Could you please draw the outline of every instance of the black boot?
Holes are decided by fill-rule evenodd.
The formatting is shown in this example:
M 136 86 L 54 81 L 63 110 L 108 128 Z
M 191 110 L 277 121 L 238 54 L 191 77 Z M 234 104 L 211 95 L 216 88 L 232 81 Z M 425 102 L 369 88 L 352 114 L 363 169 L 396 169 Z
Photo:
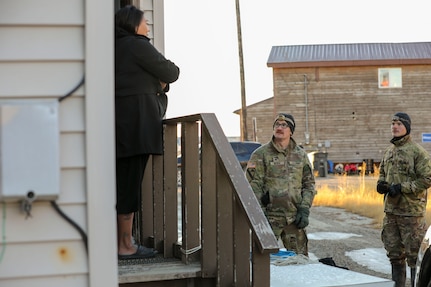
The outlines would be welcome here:
M 395 283 L 394 287 L 405 287 L 406 277 L 406 265 L 404 264 L 392 264 L 392 279 Z
M 415 279 L 416 271 L 416 267 L 412 267 L 410 268 L 411 274 L 411 287 L 414 287 L 415 285 Z

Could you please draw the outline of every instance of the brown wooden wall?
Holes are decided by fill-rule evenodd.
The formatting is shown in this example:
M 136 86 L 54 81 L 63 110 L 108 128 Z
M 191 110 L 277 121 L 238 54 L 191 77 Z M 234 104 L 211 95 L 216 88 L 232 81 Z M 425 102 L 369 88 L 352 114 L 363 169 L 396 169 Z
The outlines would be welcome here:
M 287 112 L 294 115 L 296 123 L 296 128 L 293 138 L 308 150 L 319 150 L 328 152 L 328 159 L 337 162 L 361 162 L 365 159 L 372 159 L 376 162 L 380 162 L 383 153 L 391 138 L 390 124 L 392 115 L 400 111 L 408 113 L 412 120 L 412 138 L 431 152 L 431 143 L 422 143 L 422 133 L 431 133 L 431 125 L 428 121 L 428 117 L 431 113 L 431 65 L 396 66 L 402 68 L 403 88 L 379 89 L 378 84 L 378 68 L 385 68 L 378 66 L 343 67 L 298 68 L 292 69 L 285 68 L 273 69 L 274 89 L 274 97 L 249 107 L 247 111 L 247 118 L 248 134 L 252 135 L 252 118 L 256 116 L 257 128 L 257 140 L 262 143 L 269 141 L 272 134 L 272 123 L 276 112 Z M 308 129 L 310 136 L 310 144 L 305 144 L 306 118 L 305 93 L 308 100 Z M 307 89 L 304 88 L 304 74 L 307 78 Z
M 271 130 L 275 113 L 274 106 L 273 98 L 272 97 L 268 99 L 252 105 L 247 107 L 247 126 L 248 140 L 255 141 L 262 143 L 266 143 L 270 140 L 272 135 Z M 253 118 L 256 118 L 256 138 L 253 138 L 254 133 L 253 130 Z

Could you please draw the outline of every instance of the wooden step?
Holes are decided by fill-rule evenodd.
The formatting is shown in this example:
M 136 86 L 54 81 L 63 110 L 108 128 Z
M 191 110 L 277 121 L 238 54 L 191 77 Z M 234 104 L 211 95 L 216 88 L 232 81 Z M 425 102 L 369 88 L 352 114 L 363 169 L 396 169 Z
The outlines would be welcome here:
M 201 267 L 200 262 L 194 262 L 189 264 L 185 264 L 177 259 L 162 259 L 157 257 L 152 260 L 139 260 L 119 261 L 119 284 L 127 283 L 150 282 L 170 280 L 192 278 L 197 278 L 201 276 Z

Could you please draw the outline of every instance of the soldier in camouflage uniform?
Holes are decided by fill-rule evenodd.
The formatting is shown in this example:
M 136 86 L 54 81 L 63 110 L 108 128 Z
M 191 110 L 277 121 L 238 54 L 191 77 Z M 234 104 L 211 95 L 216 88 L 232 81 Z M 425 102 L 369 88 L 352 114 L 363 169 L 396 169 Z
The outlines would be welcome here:
M 427 190 L 431 185 L 431 163 L 429 154 L 423 147 L 412 141 L 410 134 L 411 119 L 406 113 L 396 113 L 392 119 L 392 145 L 387 148 L 381 161 L 379 178 L 377 184 L 377 190 L 380 194 L 384 194 L 384 210 L 385 214 L 381 236 L 389 259 L 392 266 L 392 279 L 395 283 L 395 287 L 404 287 L 406 279 L 406 261 L 411 270 L 411 286 L 414 286 L 415 266 L 420 245 L 426 231 L 425 215 L 427 200 Z
M 314 175 L 306 152 L 296 144 L 292 137 L 295 127 L 295 122 L 293 116 L 289 114 L 279 113 L 275 119 L 273 126 L 273 136 L 271 141 L 254 151 L 247 165 L 246 176 L 256 196 L 259 201 L 277 239 L 281 238 L 286 249 L 308 256 L 308 239 L 304 228 L 308 225 L 309 211 L 316 193 Z

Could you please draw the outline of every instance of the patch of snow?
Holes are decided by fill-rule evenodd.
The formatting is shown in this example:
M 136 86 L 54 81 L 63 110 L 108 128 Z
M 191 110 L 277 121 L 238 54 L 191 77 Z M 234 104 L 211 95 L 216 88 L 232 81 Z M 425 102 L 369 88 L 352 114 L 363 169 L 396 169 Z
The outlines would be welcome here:
M 271 264 L 270 268 L 271 274 L 271 287 L 283 287 L 287 286 L 292 287 L 298 287 L 341 286 L 380 286 L 391 287 L 393 286 L 393 282 L 389 280 L 343 269 L 318 263 L 313 264 L 280 266 L 276 266 Z
M 384 248 L 368 248 L 364 249 L 354 250 L 346 252 L 346 255 L 359 264 L 366 267 L 371 270 L 382 273 L 387 274 L 391 274 L 391 265 L 386 255 L 386 252 Z M 407 278 L 410 278 L 410 271 L 406 272 Z
M 362 237 L 362 235 L 355 234 L 351 233 L 333 232 L 317 232 L 313 233 L 307 234 L 308 239 L 317 240 L 337 240 L 346 239 L 352 237 Z
M 318 262 L 318 258 L 312 253 L 309 254 L 308 262 L 302 262 L 298 264 L 294 258 L 299 256 L 283 257 L 283 252 L 287 252 L 285 248 L 280 248 L 280 256 L 273 254 L 270 267 L 271 277 L 271 287 L 282 287 L 286 286 L 287 279 L 289 283 L 288 286 L 296 287 L 341 286 L 383 286 L 392 287 L 394 283 L 390 280 L 381 278 L 326 265 Z M 391 266 L 383 248 L 365 248 L 367 249 L 354 250 L 346 253 L 346 255 L 358 263 L 374 271 L 386 274 L 391 274 Z M 347 233 L 345 234 L 334 232 L 320 232 L 317 237 L 324 239 L 334 240 L 346 238 L 359 235 Z M 281 260 L 275 260 L 278 256 Z M 409 279 L 409 272 L 406 272 Z

